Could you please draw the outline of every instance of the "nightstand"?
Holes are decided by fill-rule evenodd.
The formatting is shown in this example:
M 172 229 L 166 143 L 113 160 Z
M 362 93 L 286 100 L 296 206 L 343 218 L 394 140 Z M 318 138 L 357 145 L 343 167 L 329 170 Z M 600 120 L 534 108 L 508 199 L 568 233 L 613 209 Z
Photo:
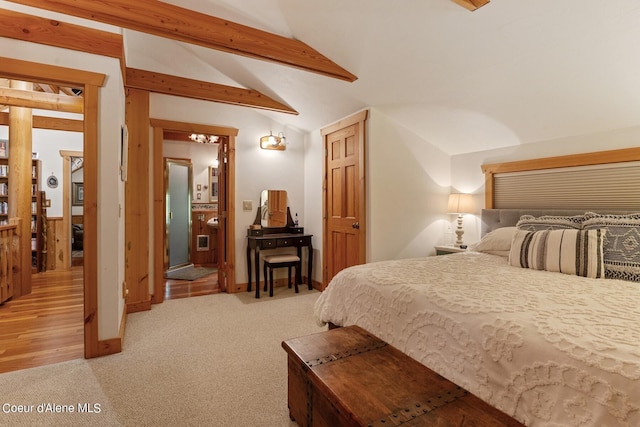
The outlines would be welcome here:
M 451 246 L 443 245 L 441 246 L 437 246 L 435 247 L 436 251 L 436 255 L 445 255 L 460 252 L 464 252 L 468 249 L 462 249 L 458 247 L 454 246 Z

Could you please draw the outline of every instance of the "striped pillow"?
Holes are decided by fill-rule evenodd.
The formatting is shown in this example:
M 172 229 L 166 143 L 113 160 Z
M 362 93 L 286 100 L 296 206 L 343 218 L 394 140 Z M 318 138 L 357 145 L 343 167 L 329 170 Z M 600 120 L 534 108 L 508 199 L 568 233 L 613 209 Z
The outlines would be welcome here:
M 602 229 L 584 230 L 570 230 L 552 230 L 536 231 L 516 230 L 509 255 L 509 264 L 518 267 L 535 269 L 594 278 L 604 277 L 603 242 L 606 230 Z

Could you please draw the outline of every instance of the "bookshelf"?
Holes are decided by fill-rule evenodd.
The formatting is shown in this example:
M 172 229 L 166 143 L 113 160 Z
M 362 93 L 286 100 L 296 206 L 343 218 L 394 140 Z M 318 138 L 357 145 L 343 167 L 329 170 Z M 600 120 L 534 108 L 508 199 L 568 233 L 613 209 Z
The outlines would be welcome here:
M 43 230 L 44 228 L 43 215 L 46 211 L 44 207 L 46 195 L 41 189 L 41 160 L 32 160 L 31 187 L 31 232 L 32 272 L 38 272 L 43 270 L 43 257 L 44 245 Z M 9 193 L 10 167 L 8 158 L 0 158 L 0 225 L 9 225 L 9 207 L 12 202 L 12 198 Z

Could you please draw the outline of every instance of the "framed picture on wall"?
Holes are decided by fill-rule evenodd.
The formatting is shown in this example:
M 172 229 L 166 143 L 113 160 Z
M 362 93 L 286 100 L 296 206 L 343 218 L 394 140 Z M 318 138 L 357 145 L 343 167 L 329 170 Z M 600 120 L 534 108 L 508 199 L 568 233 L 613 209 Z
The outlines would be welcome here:
M 0 158 L 8 158 L 9 154 L 9 149 L 8 140 L 4 139 L 0 139 Z
M 72 206 L 83 206 L 84 198 L 84 186 L 82 182 L 72 182 Z

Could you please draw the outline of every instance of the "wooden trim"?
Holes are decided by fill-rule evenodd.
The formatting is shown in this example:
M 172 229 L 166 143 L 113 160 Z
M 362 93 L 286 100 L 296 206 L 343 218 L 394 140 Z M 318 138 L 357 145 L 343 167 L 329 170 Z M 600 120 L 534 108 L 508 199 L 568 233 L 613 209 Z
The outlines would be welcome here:
M 85 171 L 84 176 L 85 195 L 83 208 L 84 220 L 84 235 L 83 239 L 84 261 L 84 295 L 85 355 L 87 359 L 105 354 L 107 350 L 116 350 L 113 344 L 107 345 L 99 340 L 98 317 L 98 191 L 98 160 L 99 120 L 98 116 L 99 104 L 99 88 L 94 85 L 84 85 L 85 115 L 84 143 L 83 154 Z M 118 346 L 117 351 L 122 347 Z
M 228 169 L 229 180 L 228 184 L 229 188 L 228 195 L 229 199 L 228 214 L 227 251 L 229 258 L 227 273 L 227 292 L 231 292 L 235 286 L 235 137 L 238 133 L 238 129 L 228 127 L 214 126 L 191 123 L 171 121 L 151 118 L 149 121 L 153 129 L 153 163 L 152 167 L 153 185 L 153 209 L 152 228 L 154 237 L 153 248 L 153 272 L 154 276 L 153 285 L 154 293 L 151 297 L 151 303 L 160 303 L 164 301 L 165 244 L 164 238 L 166 234 L 165 225 L 165 163 L 163 155 L 163 139 L 164 131 L 209 134 L 229 137 Z
M 20 60 L 4 57 L 0 57 L 0 63 L 2 66 L 0 69 L 0 75 L 9 79 L 24 79 L 26 75 L 31 80 L 35 80 L 41 83 L 46 83 L 70 86 L 77 85 L 84 85 L 103 86 L 106 77 L 105 74 L 90 72 L 74 69 Z
M 640 161 L 640 148 L 632 148 L 585 153 L 534 159 L 482 165 L 482 170 L 485 175 L 485 207 L 491 210 L 494 206 L 494 175 L 501 173 L 520 172 L 527 171 L 553 169 L 568 167 L 586 166 L 595 165 L 636 161 Z
M 68 215 L 71 211 L 71 192 L 70 188 L 71 170 L 71 157 L 84 157 L 84 152 L 60 150 L 63 162 L 63 171 L 60 184 L 63 191 L 63 216 L 61 224 L 63 235 L 58 237 L 60 248 L 57 253 L 56 257 L 65 270 L 70 270 L 72 266 L 71 253 L 71 245 L 69 241 L 71 234 L 71 220 Z
M 230 135 L 229 138 L 227 158 L 227 186 L 228 190 L 226 193 L 227 201 L 227 212 L 226 219 L 227 225 L 226 236 L 227 246 L 226 250 L 228 255 L 226 268 L 227 280 L 226 292 L 232 292 L 236 288 L 235 284 L 236 280 L 235 260 L 236 250 L 236 231 L 235 218 L 236 172 L 235 168 L 236 156 L 236 144 L 235 135 Z
M 130 68 L 126 68 L 125 87 L 132 88 L 170 95 L 202 100 L 262 109 L 297 115 L 297 111 L 255 90 L 240 88 L 180 77 L 148 71 Z
M 37 116 L 33 116 L 33 122 L 32 127 L 35 128 L 53 130 L 58 130 L 76 132 L 83 132 L 84 125 L 82 120 L 57 118 L 53 117 Z M 9 124 L 8 113 L 0 112 L 0 125 L 8 126 Z
M 490 0 L 451 0 L 455 3 L 461 6 L 470 11 L 474 11 L 490 2 Z
M 84 204 L 85 225 L 83 278 L 84 282 L 84 352 L 86 358 L 99 356 L 101 346 L 98 333 L 98 295 L 97 220 L 98 132 L 99 121 L 98 117 L 99 95 L 98 87 L 104 83 L 106 75 L 67 68 L 12 59 L 2 57 L 0 61 L 2 64 L 1 75 L 9 78 L 23 80 L 35 80 L 83 86 L 84 96 L 84 140 L 83 145 L 85 172 L 84 184 L 86 189 Z
M 59 152 L 61 156 L 66 157 L 84 157 L 84 152 L 82 151 L 64 150 L 60 150 Z
M 118 353 L 122 351 L 122 345 L 123 345 L 126 327 L 127 313 L 126 306 L 122 313 L 118 337 L 105 340 L 100 340 L 98 344 L 99 356 L 105 356 Z
M 348 81 L 354 81 L 358 78 L 303 42 L 246 26 L 166 3 L 153 0 L 112 0 L 108 2 L 65 0 L 9 0 L 16 3 L 105 23 L 154 35 L 253 58 L 269 61 Z
M 162 131 L 173 131 L 180 132 L 204 134 L 224 136 L 237 136 L 238 132 L 238 129 L 229 127 L 214 126 L 208 125 L 180 122 L 151 118 L 150 121 L 152 127 L 157 128 L 161 128 Z M 160 136 L 162 138 L 162 132 Z
M 126 311 L 129 313 L 134 313 L 143 311 L 147 311 L 151 310 L 151 306 L 152 302 L 150 297 L 148 300 L 143 301 L 139 301 L 132 303 L 127 303 L 126 306 Z
M 126 309 L 124 309 L 122 313 L 121 321 L 119 331 L 119 337 L 122 343 L 123 342 L 124 342 L 126 327 L 127 316 L 128 314 Z
M 368 110 L 363 110 L 324 127 L 321 130 L 321 134 L 323 137 L 327 135 L 336 131 L 360 122 L 365 122 L 368 116 Z
M 149 258 L 148 245 L 150 232 L 149 215 L 149 171 L 150 165 L 149 154 L 149 115 L 150 101 L 149 92 L 135 89 L 126 89 L 125 121 L 127 125 L 129 134 L 127 176 L 125 184 L 125 210 L 124 214 L 125 234 L 125 246 L 122 248 L 125 254 L 125 279 L 128 289 L 126 299 L 127 307 L 136 307 L 137 312 L 144 307 L 150 307 L 149 270 Z
M 164 250 L 165 222 L 164 218 L 165 212 L 164 173 L 163 144 L 163 129 L 155 119 L 150 120 L 153 127 L 152 168 L 152 172 L 153 186 L 151 190 L 153 193 L 153 204 L 152 208 L 153 216 L 152 226 L 153 238 L 153 294 L 151 297 L 152 304 L 162 303 L 164 300 Z
M 119 337 L 115 338 L 104 340 L 100 340 L 98 343 L 98 354 L 93 357 L 98 357 L 110 355 L 120 353 L 122 350 L 122 339 Z
M 121 58 L 123 51 L 123 44 L 122 35 L 67 23 L 56 20 L 30 15 L 4 9 L 0 9 L 0 37 L 4 37 L 95 54 L 108 57 Z

